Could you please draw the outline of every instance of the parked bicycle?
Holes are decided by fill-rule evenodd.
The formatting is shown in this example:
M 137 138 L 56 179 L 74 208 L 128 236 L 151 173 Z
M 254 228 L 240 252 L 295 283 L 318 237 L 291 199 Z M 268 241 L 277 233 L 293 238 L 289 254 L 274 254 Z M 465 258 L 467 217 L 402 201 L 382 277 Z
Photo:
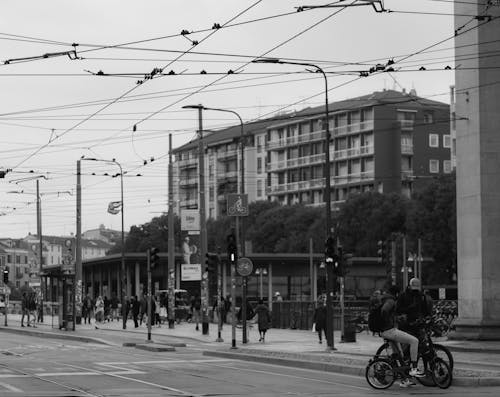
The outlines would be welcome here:
M 365 371 L 365 378 L 369 385 L 375 389 L 386 389 L 392 386 L 397 379 L 408 379 L 411 366 L 409 357 L 405 357 L 398 347 L 397 343 L 391 340 L 385 339 L 384 344 L 390 345 L 392 353 L 389 356 L 377 355 L 369 361 Z M 453 379 L 452 371 L 447 363 L 441 358 L 436 355 L 431 346 L 428 346 L 427 349 L 419 353 L 419 361 L 423 366 L 424 377 L 415 378 L 425 386 L 432 386 L 436 385 L 442 389 L 446 389 L 450 386 Z
M 419 357 L 423 357 L 419 362 L 420 366 L 424 367 L 425 376 L 417 379 L 420 383 L 426 386 L 434 386 L 436 383 L 432 375 L 432 371 L 428 371 L 427 367 L 433 358 L 438 358 L 446 364 L 450 372 L 450 376 L 452 376 L 454 361 L 453 357 L 449 349 L 443 345 L 432 342 L 433 323 L 432 318 L 429 317 L 419 321 L 415 324 L 421 329 L 420 335 L 416 335 L 419 340 Z M 391 357 L 396 353 L 400 353 L 394 348 L 394 344 L 388 340 L 384 340 L 384 342 L 377 350 L 373 359 Z M 403 350 L 405 359 L 409 359 L 409 347 L 404 345 Z

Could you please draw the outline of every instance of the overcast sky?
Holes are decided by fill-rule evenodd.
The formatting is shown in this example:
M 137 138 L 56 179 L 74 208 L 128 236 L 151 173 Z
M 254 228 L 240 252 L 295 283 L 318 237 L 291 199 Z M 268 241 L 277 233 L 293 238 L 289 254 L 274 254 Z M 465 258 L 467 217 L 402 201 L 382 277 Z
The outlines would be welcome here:
M 284 0 L 168 0 L 143 2 L 124 0 L 48 1 L 29 0 L 25 1 L 3 1 L 0 10 L 0 170 L 12 169 L 0 183 L 0 237 L 21 237 L 36 232 L 35 180 L 22 181 L 31 176 L 45 176 L 40 180 L 43 214 L 43 234 L 67 235 L 76 230 L 76 162 L 83 156 L 118 160 L 125 170 L 125 229 L 145 222 L 167 210 L 168 134 L 172 133 L 175 148 L 194 138 L 197 127 L 197 111 L 182 110 L 182 105 L 197 104 L 234 110 L 247 120 L 324 103 L 324 84 L 321 78 L 295 66 L 247 64 L 255 57 L 263 56 L 293 59 L 316 63 L 329 72 L 330 101 L 363 95 L 386 88 L 401 90 L 415 88 L 419 96 L 449 103 L 449 87 L 454 81 L 454 72 L 443 67 L 453 66 L 453 29 L 453 2 L 446 0 L 385 0 L 385 8 L 394 12 L 378 13 L 370 6 L 316 9 L 297 13 L 294 6 L 325 4 L 329 2 Z M 113 164 L 86 162 L 82 163 L 83 203 L 82 222 L 84 231 L 101 225 L 120 230 L 120 216 L 107 214 L 108 202 L 120 200 L 120 179 L 102 175 L 119 172 Z M 236 123 L 231 114 L 204 112 L 204 128 L 218 128 Z M 359 73 L 390 59 L 396 60 L 395 73 L 381 73 L 359 78 Z M 174 71 L 175 75 L 144 77 L 155 68 Z M 216 22 L 222 29 L 211 29 Z

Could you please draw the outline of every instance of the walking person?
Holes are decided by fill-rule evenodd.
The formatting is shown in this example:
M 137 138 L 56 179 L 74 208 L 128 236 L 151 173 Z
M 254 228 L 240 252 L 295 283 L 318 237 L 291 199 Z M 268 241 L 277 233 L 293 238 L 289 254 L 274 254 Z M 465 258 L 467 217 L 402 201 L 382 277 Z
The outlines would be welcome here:
M 195 330 L 198 331 L 199 329 L 200 316 L 201 304 L 201 299 L 199 295 L 197 294 L 192 300 L 191 311 L 192 309 L 192 320 L 196 325 Z
M 259 299 L 258 304 L 255 310 L 257 317 L 258 328 L 260 339 L 259 337 L 259 342 L 265 343 L 265 336 L 266 332 L 269 328 L 271 323 L 271 316 L 267 305 L 264 305 L 263 299 Z
M 87 325 L 87 319 L 89 324 L 90 324 L 90 309 L 91 303 L 90 299 L 88 295 L 87 295 L 83 298 L 82 305 L 82 317 L 85 325 L 86 323 Z
M 249 329 L 251 326 L 250 320 L 254 319 L 255 313 L 255 312 L 251 304 L 249 299 L 247 299 L 246 304 L 246 326 L 247 342 L 249 338 Z M 238 321 L 241 322 L 242 320 L 242 308 L 244 307 L 240 307 L 237 316 Z
M 225 315 L 223 318 L 223 322 L 226 323 L 227 323 L 227 318 L 228 316 L 231 312 L 231 306 L 232 304 L 230 295 L 227 295 L 225 300 L 224 301 L 224 309 Z
M 95 304 L 95 322 L 97 323 L 101 323 L 103 322 L 104 314 L 104 302 L 101 296 L 98 296 L 98 297 Z
M 140 304 L 136 295 L 132 298 L 131 304 L 132 316 L 134 323 L 134 327 L 137 328 L 139 327 L 138 320 L 138 318 L 140 310 Z
M 110 300 L 106 297 L 108 296 L 104 296 L 104 301 L 103 299 L 104 305 L 104 321 L 110 322 L 109 316 L 110 318 Z
M 143 294 L 140 301 L 140 308 L 139 325 L 142 325 L 143 322 L 147 323 L 147 299 L 145 295 Z
M 21 319 L 21 327 L 25 327 L 24 323 L 24 319 L 26 315 L 27 317 L 27 326 L 30 327 L 30 323 L 29 325 L 30 320 L 30 316 L 28 308 L 28 298 L 26 292 L 23 292 L 22 296 L 21 305 L 22 316 Z
M 110 308 L 111 306 L 111 321 L 114 321 L 114 319 L 119 319 L 118 310 L 118 300 L 116 296 L 117 295 L 113 295 L 111 299 Z
M 322 344 L 322 335 L 324 334 L 326 340 L 326 326 L 327 322 L 326 320 L 327 316 L 326 303 L 324 299 L 318 300 L 318 304 L 314 312 L 313 318 L 313 322 L 315 326 L 315 329 L 318 335 L 319 343 Z
M 28 327 L 30 324 L 31 322 L 33 328 L 36 328 L 36 317 L 37 309 L 36 294 L 35 292 L 31 292 L 28 297 L 28 310 L 29 314 L 28 321 Z

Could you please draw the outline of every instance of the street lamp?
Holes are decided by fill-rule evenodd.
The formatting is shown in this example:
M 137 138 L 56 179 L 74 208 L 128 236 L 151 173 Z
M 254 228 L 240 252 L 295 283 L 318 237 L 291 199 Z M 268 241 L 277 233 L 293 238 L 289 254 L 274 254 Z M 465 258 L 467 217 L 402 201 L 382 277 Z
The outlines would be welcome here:
M 80 177 L 80 160 L 92 161 L 116 164 L 120 170 L 121 207 L 121 287 L 121 299 L 122 305 L 123 329 L 126 329 L 126 291 L 125 260 L 125 249 L 124 226 L 124 206 L 123 173 L 121 164 L 114 159 L 110 160 L 82 157 L 77 163 L 78 172 L 76 176 Z M 82 274 L 81 239 L 81 202 L 78 204 L 78 200 L 81 200 L 81 195 L 79 191 L 81 187 L 78 179 L 77 194 L 77 229 L 77 244 L 78 244 L 76 265 L 75 274 L 75 278 L 81 282 Z
M 258 275 L 259 277 L 259 298 L 262 299 L 263 299 L 263 276 L 267 276 L 268 273 L 267 268 L 257 268 L 255 271 L 255 275 Z
M 326 235 L 325 241 L 331 240 L 333 233 L 331 215 L 331 191 L 330 168 L 330 134 L 329 123 L 328 90 L 328 83 L 326 74 L 322 68 L 317 65 L 311 63 L 287 61 L 275 58 L 260 58 L 252 61 L 252 63 L 262 63 L 283 64 L 304 66 L 312 68 L 323 75 L 325 86 L 325 139 L 324 143 L 325 159 L 325 184 L 324 197 L 326 209 Z M 333 298 L 334 290 L 333 269 L 330 264 L 327 268 L 327 280 L 328 284 L 327 303 L 327 338 L 328 346 L 331 350 L 335 350 L 333 336 Z M 339 243 L 335 239 L 335 247 Z
M 204 157 L 202 141 L 202 111 L 207 110 L 231 113 L 237 116 L 240 122 L 240 135 L 241 165 L 240 169 L 241 173 L 240 189 L 240 194 L 244 194 L 244 126 L 241 116 L 235 111 L 228 109 L 206 107 L 200 104 L 198 105 L 186 105 L 181 108 L 186 109 L 197 109 L 199 116 L 199 157 L 200 181 L 199 185 L 200 195 L 200 231 L 202 243 L 201 257 L 204 258 L 207 251 L 205 219 L 204 181 L 203 167 L 204 161 Z M 239 216 L 236 216 L 236 244 L 240 243 L 241 251 L 241 256 L 244 256 L 243 231 L 242 229 L 240 239 L 240 233 Z M 243 310 L 242 315 L 244 323 L 246 322 L 246 305 L 242 305 Z M 231 297 L 233 304 L 236 300 L 235 291 L 233 287 L 231 289 Z M 233 336 L 233 342 L 235 339 L 235 326 L 234 315 L 233 318 L 232 330 Z M 233 260 L 231 263 L 231 275 L 235 274 L 235 264 Z M 246 343 L 246 327 L 243 325 L 243 342 Z M 243 292 L 243 302 L 246 302 L 246 289 L 244 285 Z

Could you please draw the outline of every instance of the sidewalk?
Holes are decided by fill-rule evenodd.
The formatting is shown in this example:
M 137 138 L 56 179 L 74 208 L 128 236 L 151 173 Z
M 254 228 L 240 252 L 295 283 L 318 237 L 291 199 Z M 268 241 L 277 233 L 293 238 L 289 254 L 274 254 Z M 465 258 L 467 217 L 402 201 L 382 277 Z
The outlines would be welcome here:
M 163 344 L 182 342 L 201 345 L 205 355 L 255 361 L 364 376 L 364 369 L 367 363 L 381 343 L 381 339 L 365 332 L 356 335 L 356 343 L 340 343 L 340 333 L 335 331 L 334 340 L 335 350 L 328 349 L 325 342 L 318 344 L 317 334 L 310 331 L 285 329 L 270 329 L 267 334 L 265 343 L 258 342 L 259 336 L 256 326 L 249 330 L 248 344 L 242 345 L 242 328 L 236 328 L 236 339 L 237 349 L 231 349 L 232 331 L 230 324 L 225 324 L 221 332 L 222 342 L 216 342 L 218 335 L 218 328 L 216 324 L 209 324 L 209 335 L 202 335 L 201 324 L 197 332 L 193 323 L 180 323 L 170 330 L 165 323 L 160 328 L 152 326 L 152 341 Z M 454 384 L 472 386 L 500 386 L 500 342 L 474 341 L 448 341 L 443 339 L 436 341 L 452 349 L 455 360 Z M 76 331 L 61 331 L 52 327 L 58 322 L 46 316 L 44 324 L 37 324 L 37 328 L 20 327 L 20 315 L 9 315 L 7 330 L 3 325 L 4 317 L 0 316 L 0 331 L 33 334 L 48 337 L 70 339 L 93 343 L 101 343 L 121 346 L 120 340 L 132 342 L 144 342 L 147 337 L 147 329 L 144 324 L 136 329 L 130 319 L 127 324 L 127 329 L 123 330 L 121 321 L 97 324 L 97 329 L 95 323 L 78 325 Z

